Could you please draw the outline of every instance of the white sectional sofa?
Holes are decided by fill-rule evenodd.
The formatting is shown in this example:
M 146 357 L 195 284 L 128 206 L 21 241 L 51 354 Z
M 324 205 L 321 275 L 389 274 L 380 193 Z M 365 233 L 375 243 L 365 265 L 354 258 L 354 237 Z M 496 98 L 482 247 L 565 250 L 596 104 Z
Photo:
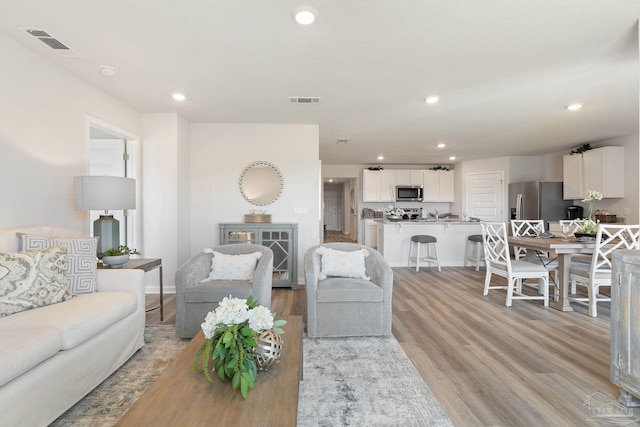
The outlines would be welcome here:
M 144 345 L 145 309 L 145 293 L 144 272 L 140 270 L 105 270 L 97 270 L 97 291 L 76 296 L 70 300 L 13 314 L 0 318 L 0 425 L 5 426 L 46 426 L 72 406 L 116 370 Z M 12 243 L 7 246 L 7 233 L 0 230 L 0 252 L 15 249 Z

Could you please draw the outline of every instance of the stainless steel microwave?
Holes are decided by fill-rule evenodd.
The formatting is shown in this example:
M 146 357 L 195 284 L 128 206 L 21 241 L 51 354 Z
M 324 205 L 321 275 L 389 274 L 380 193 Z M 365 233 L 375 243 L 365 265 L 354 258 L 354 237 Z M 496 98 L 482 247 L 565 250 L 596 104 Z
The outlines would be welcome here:
M 423 201 L 423 188 L 420 186 L 396 186 L 396 201 L 416 201 L 420 202 Z

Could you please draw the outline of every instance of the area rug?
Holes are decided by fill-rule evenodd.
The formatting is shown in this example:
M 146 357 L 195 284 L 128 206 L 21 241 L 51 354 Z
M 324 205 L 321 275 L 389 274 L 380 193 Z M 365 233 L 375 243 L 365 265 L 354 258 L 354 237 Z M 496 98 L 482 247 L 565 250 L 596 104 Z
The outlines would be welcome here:
M 298 427 L 315 426 L 328 427 L 349 426 L 452 426 L 451 422 L 394 337 L 380 338 L 312 339 L 304 337 L 303 342 L 303 380 L 300 384 L 298 411 Z M 153 382 L 189 342 L 176 337 L 174 325 L 156 325 L 145 327 L 145 340 L 147 344 L 119 369 L 83 399 L 52 423 L 51 427 L 112 427 L 146 389 Z
M 110 427 L 116 424 L 129 407 L 135 402 L 146 389 L 164 370 L 189 341 L 177 338 L 174 325 L 152 325 L 145 328 L 145 345 L 136 353 L 121 367 L 90 393 L 56 420 L 50 427 Z
M 298 412 L 298 427 L 319 426 L 413 426 L 417 427 L 436 426 L 454 426 L 431 391 L 425 383 L 394 337 L 364 337 L 360 338 L 324 338 L 318 339 L 304 338 L 303 380 L 300 384 Z

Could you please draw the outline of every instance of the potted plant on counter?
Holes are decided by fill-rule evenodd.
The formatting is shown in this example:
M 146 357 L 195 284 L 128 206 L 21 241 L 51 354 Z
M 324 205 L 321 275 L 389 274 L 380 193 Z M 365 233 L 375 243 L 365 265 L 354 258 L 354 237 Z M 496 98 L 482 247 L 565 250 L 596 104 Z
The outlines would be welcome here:
M 117 248 L 113 248 L 106 251 L 101 254 L 100 257 L 103 261 L 103 265 L 107 266 L 107 265 L 111 268 L 121 268 L 123 264 L 130 260 L 130 255 L 135 254 L 139 255 L 141 253 L 136 249 L 132 249 L 127 246 L 121 245 Z

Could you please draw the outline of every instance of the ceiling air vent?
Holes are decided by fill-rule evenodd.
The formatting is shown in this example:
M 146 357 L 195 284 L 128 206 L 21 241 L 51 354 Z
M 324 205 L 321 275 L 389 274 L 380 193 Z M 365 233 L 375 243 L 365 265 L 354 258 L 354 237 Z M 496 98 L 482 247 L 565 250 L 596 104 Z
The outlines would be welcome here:
M 69 57 L 81 57 L 78 53 L 74 51 L 44 30 L 39 29 L 25 28 L 24 30 L 29 34 L 42 42 L 48 46 L 58 54 L 62 56 Z
M 317 104 L 321 101 L 321 97 L 288 97 L 289 103 L 290 104 Z

